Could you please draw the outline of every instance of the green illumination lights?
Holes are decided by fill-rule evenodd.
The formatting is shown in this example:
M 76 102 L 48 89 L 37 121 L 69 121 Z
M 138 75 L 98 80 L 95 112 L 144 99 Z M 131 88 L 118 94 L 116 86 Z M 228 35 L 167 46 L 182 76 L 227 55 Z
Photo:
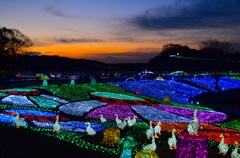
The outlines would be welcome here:
M 158 158 L 156 154 L 146 150 L 142 150 L 142 145 L 148 143 L 140 140 L 146 136 L 146 131 L 150 126 L 146 123 L 137 121 L 131 128 L 127 128 L 122 131 L 116 128 L 115 119 L 115 112 L 113 108 L 106 109 L 103 107 L 113 107 L 118 110 L 117 114 L 122 113 L 126 115 L 118 115 L 123 117 L 137 115 L 141 118 L 139 111 L 142 113 L 149 109 L 151 110 L 146 117 L 151 118 L 158 117 L 159 113 L 155 113 L 155 109 L 159 111 L 158 106 L 149 105 L 146 109 L 145 104 L 139 107 L 138 100 L 149 100 L 146 96 L 137 95 L 126 91 L 118 87 L 110 86 L 106 84 L 98 84 L 94 85 L 86 84 L 77 85 L 72 86 L 68 84 L 59 86 L 55 85 L 49 85 L 45 87 L 41 86 L 36 86 L 37 89 L 44 89 L 52 93 L 52 96 L 47 95 L 41 96 L 27 96 L 28 99 L 39 105 L 39 107 L 30 107 L 16 106 L 4 104 L 0 104 L 0 108 L 3 113 L 7 109 L 26 109 L 37 114 L 37 118 L 41 116 L 34 110 L 49 111 L 61 116 L 62 112 L 71 111 L 74 113 L 66 113 L 70 115 L 77 114 L 74 118 L 81 117 L 81 119 L 86 119 L 81 123 L 83 124 L 87 121 L 91 122 L 92 129 L 95 122 L 103 126 L 102 130 L 97 132 L 98 136 L 105 133 L 103 131 L 110 127 L 117 130 L 109 132 L 105 141 L 107 143 L 101 143 L 100 141 L 104 142 L 104 139 L 99 141 L 94 140 L 89 141 L 90 138 L 85 131 L 67 130 L 71 127 L 75 129 L 78 124 L 69 120 L 64 120 L 59 122 L 61 125 L 61 132 L 58 134 L 52 133 L 52 129 L 53 121 L 49 121 L 51 118 L 46 117 L 47 121 L 36 120 L 35 114 L 34 117 L 27 116 L 31 113 L 20 113 L 20 115 L 26 117 L 28 122 L 33 121 L 25 130 L 32 130 L 51 137 L 74 144 L 80 148 L 109 154 L 113 157 L 122 155 L 122 157 L 127 157 L 136 155 L 135 158 L 138 158 L 138 152 L 150 156 L 154 158 Z M 236 130 L 240 130 L 240 120 L 238 119 L 232 121 L 220 123 L 215 123 L 216 127 L 209 123 L 201 124 L 202 129 L 199 131 L 204 132 L 209 138 L 209 142 L 210 146 L 217 148 L 219 143 L 216 143 L 218 134 L 216 134 L 218 131 L 226 133 L 226 142 L 232 143 L 234 139 L 239 139 L 240 132 Z M 170 122 L 163 122 L 162 131 L 164 136 L 170 127 L 177 126 L 182 130 L 186 130 L 186 122 L 178 122 L 178 119 L 172 119 L 175 117 L 171 117 Z M 180 109 L 176 107 L 188 107 L 193 108 L 192 105 L 180 104 L 170 102 L 175 106 L 174 114 L 172 106 L 162 107 L 168 112 L 173 114 L 180 115 Z M 104 102 L 92 99 L 94 93 L 102 97 L 109 98 L 114 101 L 114 103 Z M 131 102 L 136 104 L 125 105 L 117 104 L 118 100 L 124 100 L 134 100 Z M 99 114 L 103 114 L 107 121 L 105 124 L 101 124 L 99 118 Z M 194 108 L 211 110 L 207 108 L 195 105 L 194 104 Z M 124 145 L 117 145 L 121 138 L 124 139 Z M 159 103 L 160 99 L 152 99 L 152 103 Z M 157 145 L 161 145 L 160 140 L 156 140 Z M 52 108 L 57 108 L 60 107 L 60 113 L 55 109 Z M 1 92 L 0 94 L 1 99 L 8 97 L 6 96 L 1 96 Z M 19 101 L 18 97 L 11 100 Z M 61 108 L 66 108 L 66 111 L 61 111 Z M 132 145 L 131 140 L 137 140 Z M 10 118 L 5 117 L 6 113 L 5 112 L 4 118 L 11 120 Z M 161 113 L 160 117 L 164 117 L 164 113 Z M 14 126 L 11 124 L 7 124 L 7 126 Z M 70 122 L 75 125 L 75 126 L 71 126 Z M 233 131 L 228 128 L 236 129 Z M 183 111 L 188 111 L 185 109 L 181 109 Z M 90 114 L 95 117 L 90 117 Z M 92 138 L 94 139 L 95 136 L 91 136 Z M 173 116 L 171 115 L 165 114 L 168 116 Z M 124 111 L 125 108 L 128 111 Z
M 108 92 L 102 92 L 98 91 L 96 92 L 92 92 L 91 95 L 103 97 L 115 99 L 128 100 L 135 100 L 144 101 L 144 99 L 137 97 L 127 95 L 123 94 Z
M 45 108 L 55 108 L 59 105 L 61 105 L 57 102 L 40 96 L 29 96 L 30 99 L 37 103 L 40 107 Z

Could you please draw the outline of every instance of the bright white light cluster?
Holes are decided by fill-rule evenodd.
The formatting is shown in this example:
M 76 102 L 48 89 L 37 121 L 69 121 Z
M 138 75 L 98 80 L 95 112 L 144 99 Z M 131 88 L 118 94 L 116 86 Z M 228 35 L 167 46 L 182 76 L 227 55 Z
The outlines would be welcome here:
M 53 100 L 63 104 L 66 104 L 70 102 L 64 99 L 59 98 L 59 97 L 47 95 L 45 94 L 41 94 L 40 96 Z
M 36 105 L 29 100 L 28 99 L 26 96 L 18 95 L 10 95 L 6 97 L 1 100 L 1 101 L 5 103 L 17 105 L 21 106 L 36 107 L 37 107 Z
M 191 120 L 182 116 L 177 115 L 172 113 L 160 110 L 153 107 L 147 106 L 131 106 L 135 111 L 143 117 L 148 120 L 156 121 L 167 122 L 190 122 Z
M 91 109 L 105 105 L 107 104 L 96 100 L 89 100 L 87 101 L 82 101 L 70 103 L 63 105 L 59 107 L 59 110 L 67 114 L 75 115 L 77 116 L 81 116 L 86 113 L 90 111 Z

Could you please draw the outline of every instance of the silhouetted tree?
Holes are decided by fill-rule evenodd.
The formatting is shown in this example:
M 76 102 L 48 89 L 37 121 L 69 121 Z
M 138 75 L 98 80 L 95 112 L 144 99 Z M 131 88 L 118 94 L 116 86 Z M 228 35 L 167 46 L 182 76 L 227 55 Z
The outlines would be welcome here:
M 223 53 L 225 54 L 233 52 L 232 51 L 232 47 L 231 49 L 232 44 L 229 42 L 225 41 L 221 41 L 217 39 L 207 39 L 209 40 L 201 41 L 199 44 L 200 51 L 201 50 L 210 49 L 214 49 L 218 52 L 216 53 Z
M 230 42 L 218 40 L 219 39 L 210 39 L 203 41 L 199 43 L 200 50 L 200 54 L 205 57 L 209 57 L 208 58 L 213 60 L 213 59 L 217 61 L 216 63 L 215 61 L 215 69 L 214 73 L 216 85 L 216 89 L 219 89 L 219 83 L 220 73 L 222 70 L 222 66 L 224 66 L 223 61 L 224 55 L 232 52 L 232 47 L 231 49 L 232 44 Z
M 182 60 L 178 60 L 171 58 L 168 57 L 171 55 L 189 56 L 187 57 L 192 56 L 195 54 L 196 54 L 197 50 L 191 49 L 187 46 L 183 46 L 179 44 L 174 44 L 170 43 L 172 44 L 167 44 L 162 47 L 162 50 L 160 54 L 153 58 L 149 60 L 149 66 L 153 68 L 154 67 L 158 67 L 162 69 L 168 69 L 170 70 L 177 69 L 181 68 L 180 69 L 184 68 L 184 65 L 181 63 L 183 62 Z M 174 64 L 169 64 L 172 62 L 174 62 Z
M 20 30 L 15 29 L 11 29 L 4 27 L 0 27 L 0 56 L 14 55 L 18 55 L 26 52 L 33 44 L 29 37 L 28 37 L 19 31 Z
M 183 46 L 179 44 L 174 44 L 170 43 L 170 44 L 163 45 L 162 50 L 162 52 L 167 52 L 165 51 L 172 52 L 180 51 L 185 50 L 190 48 L 187 46 Z

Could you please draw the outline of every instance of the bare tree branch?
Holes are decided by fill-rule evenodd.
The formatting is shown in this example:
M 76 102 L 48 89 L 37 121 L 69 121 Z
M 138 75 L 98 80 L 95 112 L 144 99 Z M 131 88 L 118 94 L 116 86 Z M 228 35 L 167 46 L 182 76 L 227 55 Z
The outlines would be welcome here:
M 0 27 L 0 55 L 19 55 L 25 53 L 33 44 L 30 38 L 25 35 L 18 30 L 16 29 L 9 29 L 4 27 Z

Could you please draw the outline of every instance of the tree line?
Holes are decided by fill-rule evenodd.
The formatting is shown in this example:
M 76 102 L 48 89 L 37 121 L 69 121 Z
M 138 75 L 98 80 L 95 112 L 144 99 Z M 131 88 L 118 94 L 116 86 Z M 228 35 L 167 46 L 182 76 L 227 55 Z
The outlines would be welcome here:
M 240 70 L 240 52 L 233 52 L 232 46 L 230 42 L 222 41 L 215 39 L 210 39 L 200 42 L 199 45 L 200 49 L 198 50 L 189 48 L 188 46 L 184 46 L 177 44 L 170 44 L 164 45 L 161 53 L 149 61 L 148 66 L 152 69 L 172 70 L 199 71 L 236 71 Z
M 162 47 L 162 51 L 155 57 L 149 60 L 149 62 L 145 64 L 141 64 L 146 68 L 151 70 L 160 71 L 173 71 L 177 70 L 194 71 L 223 71 L 228 70 L 235 71 L 239 71 L 240 65 L 240 53 L 234 52 L 231 42 L 218 40 L 219 39 L 207 39 L 207 40 L 199 42 L 199 50 L 189 48 L 188 46 L 183 46 L 179 44 L 167 44 Z M 28 70 L 73 70 L 101 70 L 106 69 L 110 65 L 97 61 L 88 60 L 82 59 L 73 59 L 64 57 L 54 56 L 48 56 L 44 55 L 38 56 L 29 56 L 27 52 L 28 52 L 33 45 L 31 39 L 16 29 L 11 29 L 4 27 L 0 27 L 0 70 L 14 70 L 18 69 L 23 70 L 27 69 Z M 111 69 L 120 69 L 125 70 L 129 69 L 129 64 L 111 64 Z M 133 68 L 138 69 L 137 66 Z

